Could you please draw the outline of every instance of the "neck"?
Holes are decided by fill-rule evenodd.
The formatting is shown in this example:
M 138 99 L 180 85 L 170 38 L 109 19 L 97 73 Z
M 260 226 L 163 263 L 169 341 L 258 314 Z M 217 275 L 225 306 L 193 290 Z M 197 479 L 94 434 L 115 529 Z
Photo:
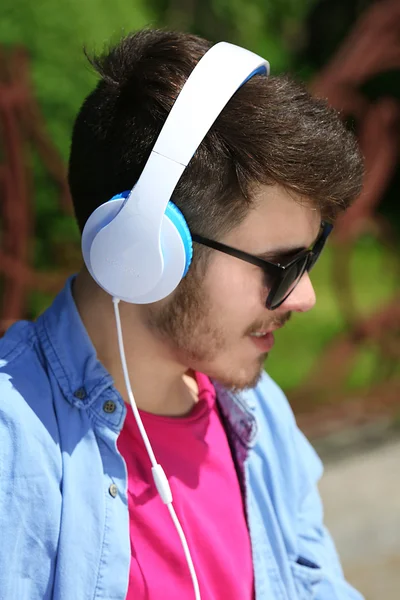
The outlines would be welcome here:
M 187 415 L 197 400 L 197 387 L 194 375 L 186 366 L 178 363 L 174 358 L 171 350 L 146 327 L 145 317 L 146 305 L 133 305 L 120 301 L 119 307 L 126 360 L 133 394 L 138 408 L 151 413 L 173 416 Z M 111 297 L 96 284 L 87 271 L 83 270 L 77 276 L 73 285 L 73 296 L 80 316 L 97 353 L 98 358 L 113 378 L 115 387 L 125 401 L 129 403 L 120 357 L 113 302 Z

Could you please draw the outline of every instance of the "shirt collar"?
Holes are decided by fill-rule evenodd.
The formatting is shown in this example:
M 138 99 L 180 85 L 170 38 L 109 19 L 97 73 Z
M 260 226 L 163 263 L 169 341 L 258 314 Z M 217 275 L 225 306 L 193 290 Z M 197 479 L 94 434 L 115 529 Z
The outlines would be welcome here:
M 214 386 L 217 394 L 218 404 L 225 423 L 227 423 L 236 441 L 246 448 L 253 446 L 256 439 L 258 429 L 254 411 L 254 407 L 251 390 L 241 391 L 236 393 L 228 390 L 216 381 L 213 381 Z
M 52 304 L 37 320 L 37 331 L 44 352 L 51 368 L 67 400 L 73 404 L 79 406 L 92 404 L 105 389 L 113 384 L 112 377 L 97 358 L 96 351 L 82 322 L 72 295 L 72 284 L 75 277 L 74 275 L 67 280 L 63 289 L 56 297 Z

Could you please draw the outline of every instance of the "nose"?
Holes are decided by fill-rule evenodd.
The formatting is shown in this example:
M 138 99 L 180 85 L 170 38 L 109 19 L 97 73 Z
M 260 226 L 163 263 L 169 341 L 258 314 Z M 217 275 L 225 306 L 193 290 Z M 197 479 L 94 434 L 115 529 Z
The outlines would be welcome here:
M 316 295 L 308 273 L 306 271 L 295 288 L 289 296 L 281 306 L 281 310 L 293 312 L 306 312 L 312 309 L 316 302 Z

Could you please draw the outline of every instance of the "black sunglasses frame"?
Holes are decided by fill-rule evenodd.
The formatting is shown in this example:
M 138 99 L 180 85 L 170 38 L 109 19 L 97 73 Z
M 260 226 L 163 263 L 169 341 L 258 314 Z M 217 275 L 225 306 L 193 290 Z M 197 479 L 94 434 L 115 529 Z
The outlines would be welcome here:
M 248 253 L 196 234 L 192 234 L 192 240 L 197 243 L 232 256 L 261 268 L 268 279 L 272 279 L 273 283 L 270 289 L 266 302 L 266 308 L 270 310 L 274 310 L 280 306 L 285 301 L 295 288 L 306 271 L 310 271 L 315 264 L 324 246 L 327 239 L 333 228 L 332 224 L 322 221 L 321 226 L 322 230 L 318 237 L 311 247 L 300 252 L 291 260 L 285 264 L 270 262 Z M 273 301 L 284 279 L 292 269 L 297 269 L 297 274 L 295 280 L 295 285 L 276 302 Z

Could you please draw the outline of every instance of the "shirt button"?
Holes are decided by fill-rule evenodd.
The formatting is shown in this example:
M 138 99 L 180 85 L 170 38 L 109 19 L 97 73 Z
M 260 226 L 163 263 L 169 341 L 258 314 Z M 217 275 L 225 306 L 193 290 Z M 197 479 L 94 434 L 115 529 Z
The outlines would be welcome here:
M 82 399 L 86 398 L 87 393 L 84 387 L 81 387 L 74 392 L 74 396 L 79 399 Z
M 118 493 L 118 489 L 116 485 L 115 484 L 111 484 L 109 488 L 109 492 L 112 497 L 114 498 L 116 497 Z
M 116 403 L 113 401 L 106 401 L 103 406 L 103 408 L 104 412 L 109 413 L 113 413 L 116 409 Z

